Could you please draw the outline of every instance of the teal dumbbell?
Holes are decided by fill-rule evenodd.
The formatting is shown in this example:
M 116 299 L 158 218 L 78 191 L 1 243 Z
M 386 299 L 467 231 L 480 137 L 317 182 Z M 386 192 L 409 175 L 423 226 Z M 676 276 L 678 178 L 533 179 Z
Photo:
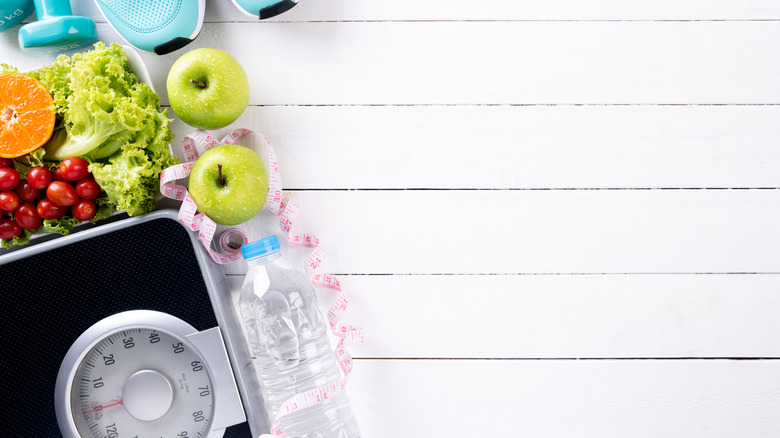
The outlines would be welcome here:
M 3 32 L 15 26 L 34 12 L 33 1 L 31 0 L 0 0 L 0 32 Z
M 33 0 L 38 20 L 23 26 L 19 29 L 18 39 L 20 47 L 25 51 L 33 51 L 57 54 L 74 50 L 90 45 L 97 41 L 97 33 L 94 21 L 88 17 L 73 16 L 69 0 Z

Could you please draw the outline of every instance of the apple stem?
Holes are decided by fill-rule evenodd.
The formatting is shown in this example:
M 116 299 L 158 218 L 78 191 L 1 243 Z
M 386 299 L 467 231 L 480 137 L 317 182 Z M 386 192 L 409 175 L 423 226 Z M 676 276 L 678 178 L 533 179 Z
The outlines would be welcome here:
M 198 81 L 194 79 L 190 79 L 189 82 L 197 85 L 201 88 L 205 88 L 206 87 L 206 83 L 201 81 Z
M 226 186 L 226 181 L 222 173 L 222 164 L 218 164 L 219 182 L 223 188 L 224 187 Z

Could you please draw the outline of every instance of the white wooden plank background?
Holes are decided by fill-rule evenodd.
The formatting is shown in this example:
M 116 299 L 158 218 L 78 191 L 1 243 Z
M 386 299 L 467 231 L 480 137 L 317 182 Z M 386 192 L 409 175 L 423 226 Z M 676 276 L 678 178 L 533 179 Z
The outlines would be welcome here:
M 780 269 L 780 146 L 780 55 L 777 42 L 780 2 L 560 0 L 543 2 L 439 0 L 419 1 L 304 0 L 292 11 L 260 24 L 236 12 L 228 1 L 210 0 L 202 33 L 193 45 L 167 56 L 143 55 L 164 103 L 167 70 L 181 53 L 195 47 L 218 47 L 233 53 L 252 76 L 252 104 L 235 125 L 262 131 L 275 143 L 285 187 L 302 208 L 299 229 L 318 233 L 328 248 L 324 269 L 339 274 L 353 301 L 345 317 L 366 327 L 368 343 L 351 348 L 357 359 L 349 391 L 366 437 L 414 436 L 531 435 L 550 437 L 591 436 L 767 437 L 780 435 Z M 13 31 L 0 34 L 0 60 L 26 69 L 47 62 L 49 57 L 21 54 Z M 275 231 L 272 216 L 263 213 L 243 227 L 254 239 Z M 246 265 L 226 267 L 232 291 L 238 291 Z M 74 1 L 74 12 L 99 18 L 91 1 Z M 102 22 L 98 28 L 104 41 L 122 41 Z M 306 252 L 284 246 L 285 254 L 300 262 Z M 192 130 L 177 119 L 173 128 L 178 137 Z M 323 308 L 334 296 L 323 290 Z
M 345 318 L 368 329 L 371 342 L 353 347 L 351 353 L 360 358 L 490 358 L 508 359 L 565 358 L 718 358 L 780 357 L 780 345 L 775 336 L 765 336 L 766 324 L 775 318 L 780 299 L 777 293 L 778 275 L 723 275 L 654 274 L 650 275 L 359 275 L 341 277 L 342 286 L 355 293 Z M 228 279 L 233 290 L 240 290 L 242 276 L 232 275 Z M 322 290 L 325 305 L 333 301 L 335 293 Z M 419 340 L 420 330 L 427 335 Z
M 616 361 L 610 360 L 550 361 L 384 361 L 368 360 L 358 364 L 366 371 L 352 378 L 352 399 L 366 436 L 465 437 L 469 436 L 624 437 L 728 437 L 741 436 L 771 437 L 780 434 L 777 399 L 780 388 L 777 363 L 765 361 L 728 361 L 696 360 L 674 361 Z M 357 387 L 372 387 L 375 392 L 360 392 Z
M 257 127 L 275 143 L 284 174 L 287 189 L 424 188 L 536 189 L 541 188 L 708 188 L 751 187 L 771 188 L 780 186 L 780 149 L 776 144 L 780 106 L 568 106 L 460 106 L 425 105 L 417 106 L 251 106 L 236 124 Z M 178 123 L 173 130 L 179 135 L 186 135 L 190 128 Z
M 408 22 L 206 23 L 192 48 L 206 45 L 227 50 L 239 59 L 259 59 L 252 72 L 251 105 L 414 104 L 764 104 L 776 102 L 780 96 L 778 77 L 780 58 L 765 55 L 774 51 L 777 24 L 773 22 Z M 149 62 L 150 73 L 166 103 L 165 77 L 176 56 L 171 55 Z M 27 56 L 15 50 L 6 62 L 34 67 L 50 56 Z M 97 26 L 102 35 L 112 32 L 107 24 Z M 105 41 L 121 41 L 117 36 L 106 35 Z M 258 47 L 258 42 L 274 42 Z M 234 31 L 225 32 L 225 25 Z

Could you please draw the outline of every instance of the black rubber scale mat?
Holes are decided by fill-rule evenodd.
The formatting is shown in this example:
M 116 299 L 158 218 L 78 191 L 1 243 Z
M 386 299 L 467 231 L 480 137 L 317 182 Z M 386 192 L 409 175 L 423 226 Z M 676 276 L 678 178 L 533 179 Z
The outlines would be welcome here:
M 0 290 L 2 294 L 0 341 L 0 378 L 2 417 L 2 437 L 61 437 L 54 410 L 54 388 L 61 360 L 77 337 L 98 320 L 119 312 L 137 309 L 148 309 L 164 312 L 185 320 L 201 331 L 218 325 L 188 232 L 174 220 L 163 217 L 8 263 L 0 266 Z M 242 438 L 252 436 L 246 422 L 227 429 L 225 438 Z

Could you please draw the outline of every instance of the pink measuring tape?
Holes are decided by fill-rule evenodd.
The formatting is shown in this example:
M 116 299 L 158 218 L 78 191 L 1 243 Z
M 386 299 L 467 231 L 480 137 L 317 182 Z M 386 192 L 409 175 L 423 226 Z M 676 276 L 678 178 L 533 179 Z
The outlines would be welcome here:
M 258 134 L 266 149 L 269 184 L 268 196 L 264 207 L 279 217 L 279 228 L 292 246 L 314 248 L 304 263 L 304 269 L 313 285 L 338 291 L 338 296 L 329 309 L 327 317 L 331 332 L 339 339 L 334 354 L 344 376 L 337 381 L 296 395 L 282 404 L 272 424 L 270 434 L 265 434 L 260 437 L 289 437 L 282 429 L 280 419 L 294 412 L 324 401 L 344 389 L 353 365 L 352 359 L 345 346 L 345 341 L 364 342 L 363 328 L 344 324 L 340 320 L 350 301 L 342 289 L 339 281 L 335 276 L 317 272 L 322 260 L 324 249 L 315 234 L 295 232 L 292 229 L 299 210 L 298 204 L 288 198 L 283 197 L 280 173 L 275 151 L 267 137 Z M 223 232 L 218 244 L 224 253 L 213 250 L 211 245 L 216 229 L 216 223 L 203 214 L 196 214 L 197 207 L 185 187 L 171 182 L 187 177 L 199 156 L 197 146 L 207 149 L 222 144 L 237 144 L 242 138 L 254 132 L 240 128 L 230 133 L 219 142 L 204 131 L 197 131 L 184 137 L 183 144 L 185 162 L 165 169 L 160 175 L 160 191 L 166 197 L 182 201 L 178 216 L 179 221 L 193 231 L 199 231 L 199 239 L 215 262 L 221 264 L 231 263 L 241 257 L 240 251 L 229 246 L 230 238 L 235 235 L 240 236 L 243 245 L 249 241 L 245 232 L 234 228 Z

